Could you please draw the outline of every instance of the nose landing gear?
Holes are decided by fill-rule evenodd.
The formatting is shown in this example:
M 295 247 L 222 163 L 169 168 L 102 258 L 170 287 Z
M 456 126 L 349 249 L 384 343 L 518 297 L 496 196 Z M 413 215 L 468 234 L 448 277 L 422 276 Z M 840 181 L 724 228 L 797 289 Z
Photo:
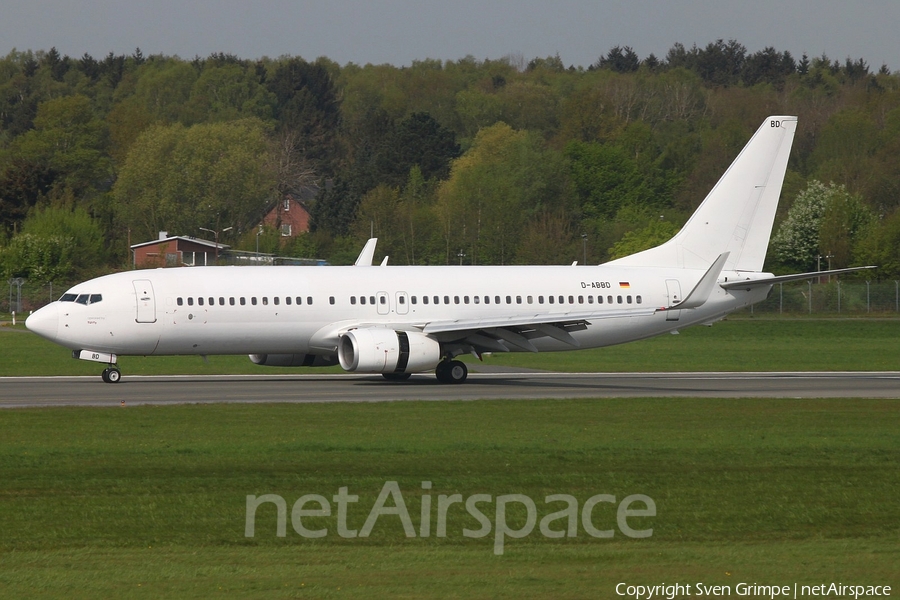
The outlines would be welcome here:
M 121 373 L 119 369 L 115 366 L 111 365 L 104 370 L 101 375 L 102 380 L 106 383 L 118 383 L 121 379 Z
M 95 362 L 104 363 L 108 365 L 101 374 L 101 378 L 106 383 L 118 383 L 121 378 L 121 373 L 116 364 L 117 358 L 116 354 L 100 352 L 89 350 L 74 350 L 72 354 L 73 358 Z

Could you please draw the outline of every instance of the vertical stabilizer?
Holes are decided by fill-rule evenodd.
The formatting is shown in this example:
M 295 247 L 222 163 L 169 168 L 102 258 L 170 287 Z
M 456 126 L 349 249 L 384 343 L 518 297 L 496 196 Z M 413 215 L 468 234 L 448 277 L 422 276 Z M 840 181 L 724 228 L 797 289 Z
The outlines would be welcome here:
M 797 122 L 795 116 L 772 116 L 767 118 L 686 224 L 671 240 L 657 247 L 608 263 L 618 265 L 707 269 L 721 255 L 727 252 L 729 257 L 723 269 L 727 271 L 761 271 L 766 253 Z

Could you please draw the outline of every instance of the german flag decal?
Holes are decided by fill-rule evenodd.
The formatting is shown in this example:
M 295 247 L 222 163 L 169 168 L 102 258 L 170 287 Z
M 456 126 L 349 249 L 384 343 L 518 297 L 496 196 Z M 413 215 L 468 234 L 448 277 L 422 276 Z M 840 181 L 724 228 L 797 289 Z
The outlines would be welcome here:
M 620 289 L 621 288 L 630 288 L 630 283 L 628 282 L 619 282 Z

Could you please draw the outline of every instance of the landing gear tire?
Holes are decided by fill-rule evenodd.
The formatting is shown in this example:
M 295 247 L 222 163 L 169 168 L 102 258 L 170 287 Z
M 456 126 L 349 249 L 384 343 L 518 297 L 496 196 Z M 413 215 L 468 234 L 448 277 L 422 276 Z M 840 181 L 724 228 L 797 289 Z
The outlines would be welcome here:
M 102 380 L 106 383 L 118 383 L 121 378 L 121 373 L 118 368 L 113 367 L 109 367 L 103 371 L 101 375 Z
M 468 370 L 464 362 L 453 360 L 439 363 L 435 372 L 437 379 L 442 383 L 450 383 L 457 384 L 465 381 L 468 374 Z
M 411 373 L 382 373 L 382 375 L 386 380 L 391 381 L 406 381 L 411 377 Z

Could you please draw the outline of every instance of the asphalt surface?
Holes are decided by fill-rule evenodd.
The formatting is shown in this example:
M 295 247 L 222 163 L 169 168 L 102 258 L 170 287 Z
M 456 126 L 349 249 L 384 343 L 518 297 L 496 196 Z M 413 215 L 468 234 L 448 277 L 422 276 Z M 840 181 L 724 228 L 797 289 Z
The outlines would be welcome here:
M 124 376 L 119 384 L 104 384 L 99 377 L 26 377 L 0 378 L 0 408 L 56 406 L 120 406 L 123 401 L 128 405 L 191 403 L 338 402 L 371 402 L 409 400 L 446 400 L 631 397 L 816 398 L 842 397 L 879 398 L 900 398 L 900 372 L 756 373 L 599 373 L 496 372 L 492 373 L 471 373 L 465 384 L 439 384 L 433 375 L 414 376 L 406 382 L 389 382 L 377 375 Z

